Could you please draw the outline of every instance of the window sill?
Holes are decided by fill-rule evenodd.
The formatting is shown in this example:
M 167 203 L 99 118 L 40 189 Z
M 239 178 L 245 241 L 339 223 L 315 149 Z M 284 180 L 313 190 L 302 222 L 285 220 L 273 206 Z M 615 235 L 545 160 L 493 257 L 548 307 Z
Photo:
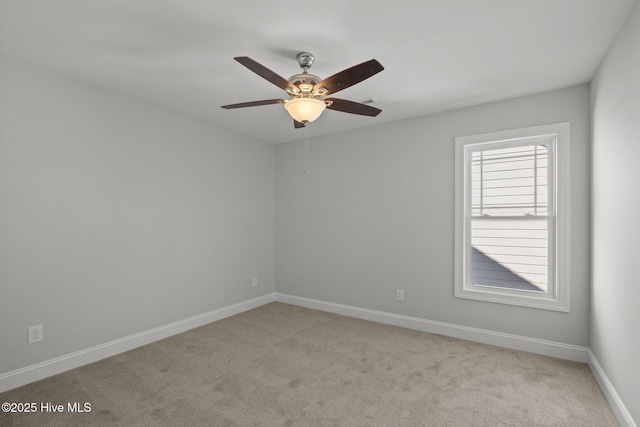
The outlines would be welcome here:
M 556 298 L 550 298 L 547 296 L 525 295 L 520 294 L 514 295 L 498 290 L 461 289 L 460 287 L 456 287 L 454 295 L 457 298 L 469 299 L 494 303 L 513 305 L 539 309 L 551 310 L 555 311 L 566 312 L 570 312 L 569 301 Z

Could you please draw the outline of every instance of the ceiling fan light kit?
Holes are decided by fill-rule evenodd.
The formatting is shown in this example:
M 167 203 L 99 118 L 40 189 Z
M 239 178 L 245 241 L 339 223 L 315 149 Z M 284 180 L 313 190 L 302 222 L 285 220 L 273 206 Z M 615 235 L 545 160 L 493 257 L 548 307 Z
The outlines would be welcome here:
M 326 104 L 321 100 L 314 98 L 294 98 L 285 102 L 284 107 L 294 120 L 304 124 L 312 122 L 318 118 L 326 108 Z
M 296 57 L 299 65 L 304 72 L 286 79 L 248 57 L 239 57 L 233 58 L 249 69 L 287 92 L 291 99 L 275 99 L 240 103 L 221 106 L 222 108 L 231 109 L 273 104 L 284 104 L 284 107 L 294 120 L 294 128 L 304 127 L 315 120 L 327 109 L 354 114 L 375 117 L 382 111 L 366 104 L 335 98 L 326 98 L 326 96 L 347 88 L 364 80 L 376 74 L 384 69 L 378 61 L 373 59 L 340 72 L 323 80 L 320 77 L 307 73 L 315 59 L 313 55 L 307 52 L 301 52 Z

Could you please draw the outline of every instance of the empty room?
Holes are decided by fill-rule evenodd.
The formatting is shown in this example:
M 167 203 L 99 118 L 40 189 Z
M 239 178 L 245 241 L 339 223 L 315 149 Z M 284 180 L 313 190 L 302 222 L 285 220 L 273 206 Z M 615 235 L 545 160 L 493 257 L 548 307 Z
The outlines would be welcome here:
M 640 268 L 638 244 L 640 129 L 640 4 L 635 0 L 472 0 L 371 2 L 329 0 L 324 2 L 161 0 L 0 0 L 0 426 L 187 426 L 637 426 L 640 422 Z

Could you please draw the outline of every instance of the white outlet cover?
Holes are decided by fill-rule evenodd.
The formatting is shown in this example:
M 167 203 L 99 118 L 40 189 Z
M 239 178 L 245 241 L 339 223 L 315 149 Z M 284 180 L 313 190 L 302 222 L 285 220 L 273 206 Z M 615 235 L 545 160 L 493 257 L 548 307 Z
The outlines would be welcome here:
M 43 325 L 36 325 L 38 326 L 33 326 L 28 328 L 28 344 L 32 344 L 38 342 L 43 341 Z

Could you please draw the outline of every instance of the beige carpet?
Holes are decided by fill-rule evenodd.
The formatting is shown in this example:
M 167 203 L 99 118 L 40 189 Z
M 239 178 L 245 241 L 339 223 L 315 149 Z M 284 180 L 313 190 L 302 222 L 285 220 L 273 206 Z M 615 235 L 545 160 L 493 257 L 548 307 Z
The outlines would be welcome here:
M 50 402 L 64 405 L 66 413 L 0 414 L 0 426 L 87 426 L 91 425 L 154 426 L 475 426 L 617 426 L 616 421 L 587 365 L 423 333 L 279 303 L 272 303 L 233 317 L 1 394 L 0 402 Z M 71 414 L 66 412 L 68 402 L 91 403 L 91 412 Z

